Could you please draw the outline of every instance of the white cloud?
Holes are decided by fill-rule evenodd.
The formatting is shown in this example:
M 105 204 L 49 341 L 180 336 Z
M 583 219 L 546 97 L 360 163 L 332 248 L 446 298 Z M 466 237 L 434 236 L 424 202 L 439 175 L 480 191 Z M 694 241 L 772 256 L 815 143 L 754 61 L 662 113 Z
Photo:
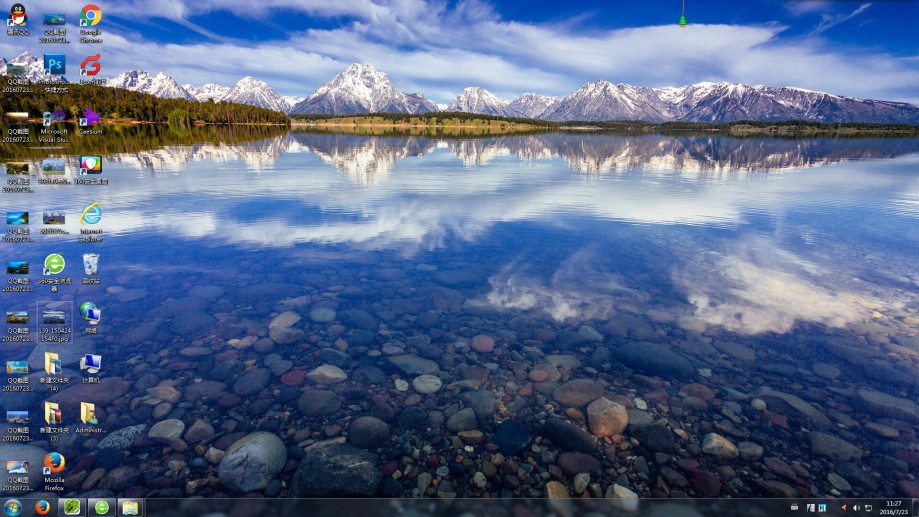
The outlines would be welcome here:
M 675 269 L 673 277 L 675 283 L 684 288 L 688 301 L 696 307 L 693 317 L 708 326 L 720 327 L 730 331 L 751 334 L 766 332 L 789 332 L 797 322 L 813 322 L 833 327 L 841 327 L 870 318 L 872 303 L 861 296 L 839 289 L 845 277 L 784 250 L 775 242 L 766 238 L 752 238 L 730 244 L 730 251 L 704 254 L 685 262 Z
M 818 34 L 826 31 L 833 27 L 843 23 L 853 18 L 866 11 L 871 5 L 869 2 L 860 6 L 850 13 L 846 14 L 835 14 L 823 13 L 821 16 L 821 20 L 817 27 L 813 31 L 814 34 Z
M 615 313 L 615 303 L 624 301 L 644 305 L 650 300 L 648 295 L 626 286 L 626 280 L 614 269 L 613 265 L 597 246 L 589 246 L 574 252 L 562 262 L 548 280 L 542 279 L 544 263 L 536 266 L 527 261 L 513 262 L 488 279 L 492 289 L 477 301 L 504 310 L 539 311 L 558 321 L 573 320 L 607 319 Z
M 421 91 L 437 102 L 447 102 L 465 86 L 483 86 L 503 98 L 512 98 L 528 90 L 562 97 L 587 82 L 602 79 L 644 86 L 680 85 L 703 81 L 725 81 L 800 87 L 859 97 L 919 103 L 919 57 L 899 57 L 871 48 L 836 48 L 818 35 L 790 38 L 784 35 L 786 28 L 777 22 L 755 25 L 693 24 L 684 29 L 671 25 L 584 31 L 577 22 L 536 24 L 502 19 L 486 2 L 467 0 L 451 5 L 441 1 L 407 0 L 269 0 L 253 3 L 229 0 L 167 1 L 156 3 L 155 14 L 189 26 L 189 18 L 224 9 L 245 19 L 268 20 L 280 9 L 290 9 L 340 24 L 332 29 L 303 28 L 283 40 L 252 43 L 241 39 L 214 40 L 196 44 L 164 45 L 145 40 L 143 34 L 106 30 L 106 70 L 137 68 L 170 73 L 181 83 L 201 84 L 214 81 L 229 84 L 248 74 L 267 81 L 281 94 L 305 96 L 352 62 L 370 63 L 389 74 L 399 90 Z M 863 12 L 872 4 L 864 4 L 850 13 L 832 14 L 819 2 L 789 2 L 788 10 L 799 14 L 816 9 L 823 15 L 818 34 Z M 150 10 L 149 2 L 112 2 L 105 11 L 130 16 Z M 5 41 L 0 48 L 7 56 L 20 52 Z

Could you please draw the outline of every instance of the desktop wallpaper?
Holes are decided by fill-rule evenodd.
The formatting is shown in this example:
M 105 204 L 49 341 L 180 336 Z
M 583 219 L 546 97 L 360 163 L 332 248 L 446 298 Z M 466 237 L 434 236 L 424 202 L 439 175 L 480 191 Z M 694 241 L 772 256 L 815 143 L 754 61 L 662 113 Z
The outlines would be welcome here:
M 822 505 L 839 498 L 919 498 L 919 49 L 915 35 L 916 1 L 787 1 L 519 2 L 392 0 L 140 1 L 11 3 L 0 39 L 2 210 L 6 213 L 3 354 L 2 494 L 33 505 L 66 497 L 139 513 L 164 498 L 592 499 L 634 511 L 640 499 L 782 499 Z

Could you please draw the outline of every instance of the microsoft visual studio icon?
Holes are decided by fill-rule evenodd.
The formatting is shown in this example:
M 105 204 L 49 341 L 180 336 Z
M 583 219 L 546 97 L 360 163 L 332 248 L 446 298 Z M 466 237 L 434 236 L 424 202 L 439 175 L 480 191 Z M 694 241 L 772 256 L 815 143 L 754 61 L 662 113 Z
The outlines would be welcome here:
M 44 71 L 45 75 L 63 75 L 66 71 L 66 56 L 63 54 L 43 54 L 44 62 Z

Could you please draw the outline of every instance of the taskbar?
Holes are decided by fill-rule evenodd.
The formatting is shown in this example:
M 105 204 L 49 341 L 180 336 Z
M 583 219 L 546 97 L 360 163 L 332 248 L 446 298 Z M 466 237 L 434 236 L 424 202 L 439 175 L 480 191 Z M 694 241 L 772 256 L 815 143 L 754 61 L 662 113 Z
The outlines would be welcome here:
M 738 516 L 751 517 L 795 516 L 812 513 L 833 516 L 919 517 L 919 499 L 897 498 L 867 499 L 636 499 L 425 499 L 333 498 L 303 499 L 287 498 L 265 499 L 258 496 L 242 498 L 45 498 L 3 498 L 6 517 L 50 516 L 55 517 L 198 517 L 204 515 L 246 516 L 292 516 L 341 517 L 347 515 L 374 517 L 434 515 L 445 516 L 473 515 L 478 516 L 506 515 L 536 517 L 547 515 L 573 517 L 582 515 L 676 517 Z

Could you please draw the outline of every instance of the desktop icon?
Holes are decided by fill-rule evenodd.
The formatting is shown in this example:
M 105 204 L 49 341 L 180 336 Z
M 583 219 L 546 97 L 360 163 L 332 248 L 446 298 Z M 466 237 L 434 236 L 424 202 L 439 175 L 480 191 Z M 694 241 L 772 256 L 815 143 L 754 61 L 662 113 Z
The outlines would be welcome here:
M 12 125 L 15 124 L 27 124 L 29 121 L 29 112 L 6 112 L 5 116 L 7 123 Z M 24 75 L 27 71 L 22 74 L 20 74 Z M 9 65 L 8 70 L 9 72 Z
M 8 225 L 29 225 L 29 212 L 17 211 L 12 212 L 7 212 L 6 215 Z
M 101 21 L 102 15 L 101 9 L 96 4 L 87 4 L 82 8 L 79 26 L 85 27 L 97 25 Z
M 27 361 L 6 361 L 6 373 L 9 375 L 25 375 L 29 373 L 29 365 Z
M 117 513 L 117 506 L 116 499 L 112 498 L 89 498 L 87 504 L 90 517 L 114 517 Z
M 121 516 L 135 516 L 139 515 L 140 511 L 140 505 L 138 501 L 134 500 L 127 500 L 121 499 Z
M 7 27 L 25 27 L 28 18 L 25 7 L 22 3 L 14 3 L 11 8 L 7 23 Z
M 101 365 L 102 355 L 97 355 L 87 354 L 82 358 L 80 360 L 80 369 L 86 371 L 91 374 L 96 374 L 101 370 Z
M 64 311 L 58 310 L 42 310 L 42 325 L 62 325 L 66 324 L 66 319 Z
M 66 118 L 66 113 L 62 110 L 58 109 L 53 111 L 47 111 L 43 112 L 43 126 L 51 126 L 52 123 L 59 122 L 63 122 Z
M 44 368 L 46 372 L 50 375 L 58 375 L 61 373 L 62 365 L 58 353 L 48 352 L 44 352 Z
M 7 274 L 14 275 L 24 275 L 29 274 L 29 263 L 24 261 L 8 261 L 6 269 Z
M 61 273 L 65 267 L 65 261 L 62 255 L 54 253 L 47 256 L 44 261 L 43 275 L 53 275 Z
M 86 254 L 83 254 L 83 259 L 84 271 L 86 275 L 96 275 L 98 271 L 98 265 L 99 255 L 94 253 L 90 253 Z
M 96 415 L 95 407 L 93 403 L 81 402 L 81 420 L 84 424 L 93 425 L 98 425 L 99 422 Z
M 14 275 L 24 275 L 29 273 L 29 263 L 24 261 L 8 261 L 6 269 L 7 274 Z
M 40 500 L 35 503 L 35 512 L 39 515 L 45 515 L 49 514 L 51 507 L 50 503 L 46 500 Z
M 91 325 L 98 325 L 101 320 L 101 310 L 93 302 L 85 302 L 80 305 L 80 311 L 82 318 Z
M 21 460 L 6 460 L 6 469 L 9 474 L 29 474 L 29 462 Z
M 47 401 L 44 403 L 45 421 L 48 425 L 56 425 L 62 423 L 62 415 L 59 404 Z M 45 456 L 45 466 L 49 467 L 49 457 L 51 454 Z M 51 473 L 55 473 L 53 469 Z
M 64 159 L 60 158 L 44 158 L 41 163 L 41 171 L 43 175 L 61 175 L 65 174 L 66 168 L 66 163 Z
M 7 74 L 11 76 L 23 76 L 28 75 L 28 64 L 20 63 L 7 63 L 6 68 Z
M 18 517 L 22 512 L 22 506 L 19 500 L 11 499 L 4 502 L 4 510 L 6 515 L 10 517 Z
M 101 122 L 101 117 L 97 113 L 93 112 L 89 106 L 87 106 L 84 112 L 83 117 L 79 119 L 79 126 L 83 127 L 90 126 L 97 124 Z
M 82 505 L 80 499 L 64 499 L 63 502 L 63 511 L 64 515 L 71 516 L 78 516 L 82 514 Z
M 66 213 L 59 211 L 44 211 L 42 219 L 42 224 L 47 225 L 64 225 L 66 222 Z
M 7 162 L 6 165 L 6 173 L 9 175 L 29 175 L 29 164 L 22 162 Z
M 97 224 L 101 220 L 102 214 L 102 207 L 99 202 L 95 202 L 83 208 L 80 220 L 81 224 L 91 224 L 89 225 Z
M 6 410 L 6 423 L 13 425 L 24 425 L 29 423 L 29 411 L 13 410 Z
M 80 155 L 80 175 L 98 174 L 102 174 L 102 159 L 101 155 Z
M 55 53 L 51 54 L 43 54 L 44 71 L 45 75 L 62 75 L 66 73 L 66 55 L 59 53 Z
M 101 69 L 101 64 L 100 66 L 99 59 L 101 58 L 101 54 L 98 54 L 86 57 L 82 62 L 80 66 L 80 76 L 94 76 L 98 74 Z
M 29 316 L 27 311 L 7 311 L 6 316 L 6 320 L 7 324 L 14 325 L 25 325 L 29 323 Z
M 65 13 L 53 12 L 46 12 L 43 16 L 43 25 L 65 25 L 66 21 Z

